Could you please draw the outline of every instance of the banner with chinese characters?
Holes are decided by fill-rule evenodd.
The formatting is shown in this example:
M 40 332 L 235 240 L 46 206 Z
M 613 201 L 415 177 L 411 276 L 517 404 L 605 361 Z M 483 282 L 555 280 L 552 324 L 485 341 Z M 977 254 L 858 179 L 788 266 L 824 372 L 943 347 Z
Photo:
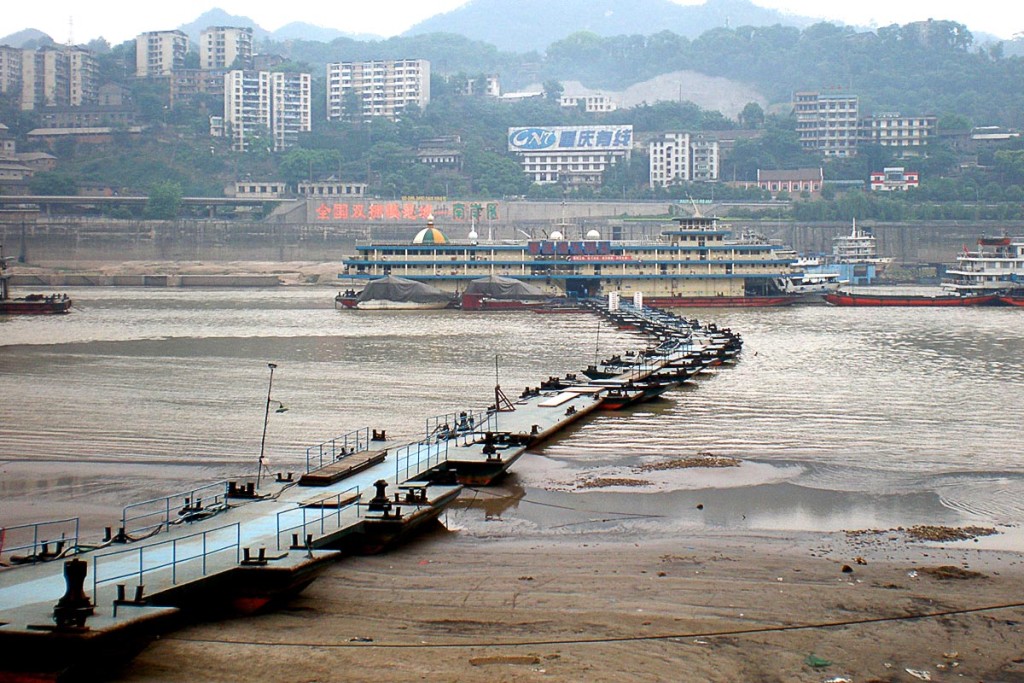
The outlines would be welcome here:
M 433 216 L 435 220 L 472 221 L 489 221 L 498 220 L 498 202 L 456 202 L 439 204 L 417 201 L 401 201 L 358 202 L 317 201 L 313 209 L 315 220 L 323 222 L 348 221 L 370 221 L 389 222 L 426 221 L 428 217 Z
M 508 150 L 514 152 L 540 152 L 563 151 L 576 152 L 594 150 L 628 151 L 632 147 L 633 125 L 619 125 L 609 126 L 592 125 L 590 126 L 575 126 L 525 127 L 508 129 Z

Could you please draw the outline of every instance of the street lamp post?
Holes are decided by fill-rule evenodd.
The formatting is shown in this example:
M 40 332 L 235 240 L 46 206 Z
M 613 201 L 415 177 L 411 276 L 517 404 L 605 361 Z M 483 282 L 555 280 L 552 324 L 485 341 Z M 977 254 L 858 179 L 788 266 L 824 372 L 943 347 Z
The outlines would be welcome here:
M 278 366 L 274 363 L 267 363 L 270 370 L 270 374 L 263 429 L 257 475 L 256 488 L 258 489 L 260 485 L 262 472 L 264 467 L 264 460 L 265 444 L 271 399 L 271 395 L 274 369 Z

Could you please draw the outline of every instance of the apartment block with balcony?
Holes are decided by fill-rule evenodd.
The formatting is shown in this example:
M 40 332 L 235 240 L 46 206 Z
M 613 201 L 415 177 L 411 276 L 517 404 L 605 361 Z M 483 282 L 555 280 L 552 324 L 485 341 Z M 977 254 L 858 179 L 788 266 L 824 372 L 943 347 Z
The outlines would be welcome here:
M 186 34 L 178 29 L 170 31 L 156 31 L 141 33 L 136 39 L 136 77 L 147 78 L 169 76 L 177 69 L 183 68 L 185 64 L 185 59 L 189 46 L 189 40 Z
M 67 47 L 65 51 L 68 61 L 69 104 L 73 107 L 89 105 L 97 103 L 99 98 L 99 65 L 94 53 L 90 50 L 79 47 Z
M 327 63 L 327 120 L 338 120 L 360 116 L 364 121 L 380 116 L 396 121 L 411 104 L 424 109 L 430 102 L 430 61 L 419 59 L 379 61 Z M 345 111 L 347 106 L 359 106 L 359 112 Z
M 67 53 L 62 50 L 48 47 L 36 50 L 28 49 L 23 51 L 22 61 L 20 106 L 23 111 L 28 111 L 43 107 L 66 106 L 70 105 L 70 88 L 69 75 L 70 65 Z
M 253 60 L 253 29 L 246 27 L 212 26 L 201 31 L 199 44 L 200 68 L 204 70 L 213 70 L 235 68 L 251 69 Z
M 226 134 L 230 136 L 233 150 L 241 152 L 249 151 L 257 138 L 265 136 L 264 144 L 274 151 L 281 151 L 295 144 L 299 133 L 311 131 L 311 74 L 239 70 L 231 70 L 224 76 L 224 121 Z
M 902 116 L 898 113 L 881 113 L 862 119 L 860 123 L 860 142 L 864 144 L 872 144 L 888 147 L 903 148 L 899 151 L 914 153 L 923 151 L 919 149 L 927 146 L 937 133 L 937 117 L 933 115 L 913 116 Z
M 22 49 L 4 45 L 0 45 L 0 93 L 15 92 L 20 89 L 22 70 Z
M 681 132 L 669 132 L 650 142 L 648 146 L 650 161 L 650 188 L 665 187 L 691 181 L 713 181 L 718 179 L 719 159 L 719 141 L 704 135 Z
M 311 132 L 311 75 L 307 73 L 293 73 L 273 72 L 271 76 L 272 108 L 271 113 L 271 127 L 275 151 L 279 151 L 295 146 L 300 132 Z
M 818 153 L 826 157 L 847 157 L 856 156 L 859 124 L 858 120 L 859 102 L 857 95 L 835 92 L 797 92 L 794 96 L 794 109 L 797 131 L 801 145 L 805 150 Z

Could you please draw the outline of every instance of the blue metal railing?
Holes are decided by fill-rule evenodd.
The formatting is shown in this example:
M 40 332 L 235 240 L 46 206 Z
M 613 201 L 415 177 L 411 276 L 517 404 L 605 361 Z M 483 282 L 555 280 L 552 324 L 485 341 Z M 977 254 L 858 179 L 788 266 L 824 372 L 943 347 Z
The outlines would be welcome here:
M 327 496 L 316 501 L 317 507 L 301 505 L 295 508 L 278 512 L 276 518 L 276 549 L 281 550 L 281 535 L 301 529 L 301 538 L 305 539 L 311 527 L 317 529 L 321 537 L 326 531 L 330 523 L 334 523 L 336 529 L 342 526 L 342 511 L 356 505 L 356 516 L 360 516 L 358 504 L 359 500 L 360 486 L 354 486 L 331 496 Z M 293 517 L 301 516 L 301 522 L 282 528 L 282 517 L 287 515 Z M 326 512 L 330 502 L 336 503 L 330 512 Z M 342 506 L 342 500 L 349 497 L 353 498 Z
M 432 439 L 416 442 L 394 450 L 396 483 L 400 484 L 414 478 L 447 460 L 449 440 L 445 439 L 438 441 Z
M 70 548 L 77 549 L 79 539 L 80 519 L 76 517 L 25 524 L 0 528 L 0 559 L 19 551 L 30 551 L 26 554 L 31 557 L 43 554 L 48 551 L 50 542 L 56 544 L 54 551 L 58 554 L 66 550 L 70 542 Z M 66 535 L 73 525 L 74 532 L 71 536 Z M 31 533 L 31 542 L 26 541 Z M 51 527 L 55 527 L 53 531 L 48 531 Z M 19 542 L 18 538 L 27 539 Z
M 319 469 L 343 456 L 369 449 L 370 441 L 370 430 L 368 427 L 355 430 L 306 449 L 306 473 Z
M 491 411 L 485 409 L 476 411 L 461 411 L 457 413 L 448 413 L 426 419 L 425 440 L 445 440 L 462 438 L 464 442 L 471 439 L 476 435 L 489 431 L 496 431 L 496 415 Z
M 145 576 L 153 572 L 169 568 L 171 573 L 171 585 L 177 585 L 179 571 L 188 563 L 190 567 L 198 563 L 202 577 L 206 575 L 209 569 L 208 559 L 234 550 L 233 564 L 238 564 L 240 553 L 240 524 L 237 523 L 157 543 L 100 554 L 93 557 L 93 603 L 97 603 L 99 586 L 113 582 L 137 576 L 139 585 L 143 585 Z M 104 569 L 115 573 L 101 578 Z
M 229 484 L 225 480 L 162 497 L 130 504 L 124 507 L 122 512 L 121 529 L 127 534 L 145 532 L 162 527 L 167 528 L 190 513 L 195 513 L 226 505 Z M 131 526 L 141 520 L 145 522 L 139 526 Z M 180 500 L 182 505 L 174 502 Z

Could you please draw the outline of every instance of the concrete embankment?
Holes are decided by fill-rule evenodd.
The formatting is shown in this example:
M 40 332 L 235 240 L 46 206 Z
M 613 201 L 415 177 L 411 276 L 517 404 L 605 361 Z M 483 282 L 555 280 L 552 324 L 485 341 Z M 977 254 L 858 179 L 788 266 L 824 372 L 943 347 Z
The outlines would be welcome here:
M 232 287 L 269 287 L 281 285 L 282 279 L 277 274 L 217 275 L 148 275 L 69 273 L 57 272 L 55 273 L 36 273 L 12 275 L 11 282 L 13 286 L 21 288 L 54 288 L 88 286 L 163 287 Z

